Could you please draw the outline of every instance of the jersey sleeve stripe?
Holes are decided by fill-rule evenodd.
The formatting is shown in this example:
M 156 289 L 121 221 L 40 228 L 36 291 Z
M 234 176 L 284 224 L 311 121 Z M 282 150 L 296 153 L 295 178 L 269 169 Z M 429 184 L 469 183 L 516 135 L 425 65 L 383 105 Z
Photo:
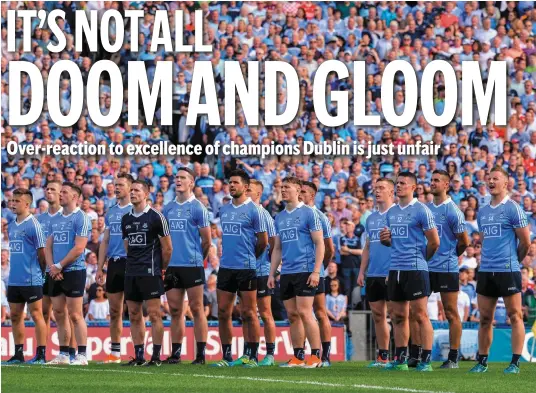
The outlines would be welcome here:
M 313 209 L 311 209 L 313 213 L 314 217 L 314 228 L 310 230 L 313 231 L 318 231 L 322 230 L 322 226 L 320 221 L 319 214 Z
M 263 207 L 261 210 L 265 219 L 267 227 L 268 236 L 270 237 L 274 237 L 276 234 L 274 222 L 273 218 L 270 215 Z
M 38 244 L 37 243 L 37 248 L 44 248 L 46 244 L 46 240 L 42 229 L 40 224 L 35 217 L 32 217 L 32 221 L 34 225 L 35 229 L 36 236 Z
M 169 227 L 167 221 L 163 215 L 162 214 L 162 213 L 155 209 L 153 209 L 158 215 L 160 218 L 162 223 L 163 233 L 164 237 L 170 235 Z
M 513 202 L 513 206 L 514 205 L 518 215 L 518 219 L 516 225 L 515 223 L 514 228 L 522 228 L 527 226 L 528 224 L 527 218 L 525 214 L 517 203 Z
M 263 219 L 263 214 L 260 207 L 254 204 L 253 204 L 255 207 L 257 211 L 259 218 L 259 232 L 261 233 L 263 232 L 267 232 L 266 222 L 264 221 L 267 221 Z
M 205 206 L 204 207 L 200 201 L 197 201 L 199 209 L 201 210 L 201 222 L 199 226 L 198 224 L 198 228 L 204 228 L 210 226 L 210 223 L 208 210 Z
M 424 230 L 428 230 L 436 227 L 433 215 L 430 210 L 426 205 L 422 204 L 423 208 L 424 208 L 424 212 L 426 216 L 426 221 L 427 225 L 425 229 L 424 227 Z
M 464 216 L 460 209 L 453 203 L 455 202 L 451 202 L 454 209 L 454 211 L 457 217 L 457 224 L 455 228 L 454 227 L 454 232 L 460 234 L 458 233 L 463 233 L 466 229 L 465 217 Z

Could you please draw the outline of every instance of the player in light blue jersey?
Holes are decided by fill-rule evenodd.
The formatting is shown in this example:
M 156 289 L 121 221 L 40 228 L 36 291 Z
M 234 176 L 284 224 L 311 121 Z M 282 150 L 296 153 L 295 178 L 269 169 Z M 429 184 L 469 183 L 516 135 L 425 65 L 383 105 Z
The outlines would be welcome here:
M 46 247 L 46 257 L 49 268 L 49 275 L 55 280 L 49 288 L 49 295 L 52 299 L 52 303 L 58 329 L 60 354 L 48 364 L 69 364 L 68 344 L 72 333 L 68 321 L 69 317 L 73 323 L 74 331 L 78 345 L 78 353 L 71 365 L 87 365 L 86 349 L 87 333 L 87 327 L 83 315 L 83 300 L 86 278 L 84 251 L 91 233 L 91 223 L 88 216 L 77 207 L 77 202 L 82 192 L 79 186 L 72 183 L 64 182 L 60 194 L 60 204 L 63 209 L 62 213 L 52 219 Z
M 385 245 L 391 247 L 391 261 L 388 279 L 388 296 L 394 327 L 394 333 L 396 349 L 394 361 L 385 366 L 385 370 L 408 370 L 407 359 L 407 349 L 409 334 L 408 317 L 421 325 L 422 360 L 417 367 L 417 371 L 432 371 L 431 362 L 431 353 L 433 341 L 433 329 L 427 313 L 427 306 L 430 287 L 427 261 L 431 259 L 439 247 L 439 237 L 432 213 L 426 206 L 413 197 L 417 183 L 416 176 L 408 171 L 398 174 L 396 185 L 396 193 L 399 199 L 399 204 L 390 208 L 387 217 L 387 227 L 380 232 L 380 241 Z
M 121 221 L 123 216 L 132 210 L 132 205 L 130 201 L 130 191 L 131 185 L 134 180 L 130 174 L 122 173 L 117 176 L 114 182 L 114 192 L 117 203 L 109 209 L 105 217 L 105 229 L 102 241 L 100 245 L 99 252 L 98 267 L 96 275 L 96 280 L 98 284 L 102 285 L 106 284 L 107 297 L 109 302 L 110 314 L 110 335 L 111 339 L 110 348 L 110 353 L 104 361 L 105 364 L 113 363 L 117 364 L 121 363 L 121 338 L 123 323 L 122 319 L 124 298 L 124 287 L 126 263 L 126 252 L 122 238 Z M 104 265 L 107 261 L 107 266 L 106 277 L 104 271 Z
M 256 271 L 257 269 L 257 307 L 264 326 L 264 332 L 267 352 L 265 358 L 259 362 L 259 366 L 271 366 L 275 365 L 275 361 L 274 357 L 276 332 L 275 322 L 271 310 L 271 297 L 273 294 L 273 289 L 268 288 L 267 284 L 270 268 L 270 253 L 273 248 L 275 237 L 275 227 L 273 219 L 266 209 L 260 205 L 260 201 L 264 188 L 262 182 L 255 179 L 251 179 L 247 192 L 249 197 L 259 208 L 260 213 L 266 227 L 268 238 L 268 245 L 262 254 L 257 260 Z M 249 348 L 248 343 L 244 341 L 243 357 L 236 362 L 249 358 Z M 244 337 L 249 337 L 249 326 L 245 321 L 243 324 L 243 333 Z
M 37 218 L 47 239 L 51 231 L 50 224 L 53 218 L 61 214 L 62 208 L 60 205 L 59 198 L 62 185 L 59 181 L 49 181 L 46 186 L 45 197 L 48 204 L 48 208 L 47 212 L 38 216 Z M 54 280 L 52 278 L 48 273 L 49 271 L 49 267 L 47 264 L 44 281 L 43 290 L 43 315 L 45 323 L 47 327 L 47 339 L 50 335 L 50 318 L 52 311 L 52 302 L 49 293 L 49 288 L 52 288 Z M 70 359 L 74 360 L 76 353 L 76 341 L 74 336 L 72 333 L 69 345 L 69 351 Z M 73 331 L 72 322 L 69 320 L 71 331 Z M 61 273 L 57 278 L 62 278 Z
M 470 372 L 486 372 L 488 368 L 487 361 L 493 337 L 493 321 L 498 298 L 502 296 L 510 320 L 512 331 L 512 350 L 513 354 L 511 364 L 503 371 L 508 374 L 519 374 L 519 361 L 524 345 L 525 331 L 522 311 L 520 262 L 527 256 L 530 245 L 530 231 L 527 218 L 525 214 L 518 204 L 509 198 L 507 188 L 509 176 L 507 172 L 501 167 L 494 167 L 490 172 L 488 182 L 488 188 L 492 198 L 490 204 L 480 208 L 477 219 L 479 230 L 483 240 L 480 266 L 478 274 L 477 292 L 480 314 L 479 337 L 479 362 Z
M 232 337 L 232 312 L 237 292 L 240 292 L 240 298 L 242 309 L 242 316 L 248 325 L 249 337 L 244 338 L 248 343 L 249 357 L 248 361 L 241 360 L 235 364 L 250 367 L 258 366 L 258 353 L 260 325 L 257 316 L 257 277 L 256 270 L 257 258 L 261 256 L 268 243 L 267 230 L 261 216 L 260 210 L 247 195 L 250 179 L 246 172 L 239 170 L 234 170 L 230 176 L 229 185 L 232 202 L 222 206 L 220 210 L 220 220 L 222 231 L 222 255 L 218 272 L 217 293 L 217 300 L 219 307 L 219 325 L 220 339 L 222 344 L 223 360 L 212 366 L 223 367 L 233 366 L 231 349 Z
M 458 257 L 463 254 L 470 242 L 467 233 L 463 214 L 451 198 L 447 195 L 450 185 L 450 177 L 445 170 L 434 170 L 431 181 L 431 192 L 434 197 L 433 202 L 426 204 L 434 216 L 440 239 L 440 247 L 428 263 L 431 291 L 440 293 L 442 303 L 449 326 L 450 351 L 447 360 L 439 367 L 445 369 L 458 368 L 458 353 L 461 340 L 462 326 L 458 310 L 459 274 Z M 415 347 L 421 343 L 418 339 L 420 328 L 414 321 L 410 321 L 412 343 L 408 365 L 413 358 L 417 364 L 420 350 Z
M 387 288 L 386 279 L 389 273 L 391 254 L 391 249 L 380 242 L 380 233 L 387 225 L 387 215 L 390 208 L 394 206 L 394 183 L 391 179 L 381 178 L 375 181 L 374 194 L 378 209 L 370 214 L 366 221 L 365 227 L 366 235 L 366 242 L 362 254 L 360 270 L 357 282 L 360 287 L 365 286 L 366 294 L 373 316 L 375 326 L 378 349 L 378 355 L 375 361 L 370 364 L 369 368 L 383 368 L 388 364 L 389 341 L 390 334 L 387 322 Z
M 300 198 L 303 203 L 315 210 L 319 217 L 322 228 L 325 250 L 323 263 L 321 266 L 321 270 L 318 288 L 315 295 L 313 306 L 319 325 L 322 349 L 320 367 L 328 367 L 331 365 L 330 361 L 331 339 L 331 324 L 327 314 L 326 301 L 326 295 L 327 289 L 325 285 L 325 269 L 333 257 L 334 253 L 334 246 L 332 238 L 331 227 L 330 221 L 324 213 L 317 209 L 314 203 L 318 188 L 313 182 L 303 181 L 301 189 Z M 300 319 L 296 318 L 299 322 L 300 332 L 299 337 L 305 341 L 305 332 Z
M 203 297 L 203 291 L 205 282 L 204 261 L 207 257 L 211 246 L 211 232 L 208 212 L 201 202 L 194 197 L 193 190 L 195 183 L 195 173 L 187 167 L 179 168 L 175 178 L 175 187 L 176 199 L 164 207 L 163 214 L 168 221 L 173 249 L 171 260 L 165 274 L 164 285 L 172 319 L 171 324 L 171 332 L 172 348 L 171 355 L 167 360 L 167 364 L 177 364 L 181 361 L 180 357 L 185 329 L 184 306 L 184 297 L 187 292 L 189 305 L 194 321 L 194 332 L 197 349 L 197 355 L 192 364 L 197 365 L 205 365 L 205 352 L 208 330 L 207 320 L 204 312 Z
M 275 275 L 279 265 L 283 262 L 280 282 L 281 294 L 291 325 L 291 331 L 300 331 L 294 326 L 301 322 L 305 330 L 305 335 L 311 346 L 311 358 L 305 363 L 304 340 L 293 342 L 294 350 L 294 357 L 282 366 L 287 367 L 300 367 L 315 368 L 321 364 L 320 353 L 321 342 L 318 323 L 313 314 L 313 304 L 320 277 L 321 266 L 323 262 L 325 249 L 321 222 L 315 210 L 299 201 L 301 190 L 301 181 L 294 177 L 288 177 L 283 180 L 282 189 L 282 198 L 286 203 L 286 208 L 275 217 L 275 225 L 277 234 L 271 258 L 271 269 L 268 284 L 270 288 L 275 288 Z
M 13 212 L 18 217 L 8 225 L 8 230 L 10 254 L 10 268 L 8 281 L 7 298 L 9 303 L 15 346 L 15 354 L 5 363 L 10 364 L 25 363 L 23 349 L 25 338 L 24 311 L 25 305 L 28 304 L 29 311 L 35 324 L 37 347 L 36 356 L 29 362 L 33 364 L 45 364 L 47 331 L 42 312 L 43 276 L 45 265 L 45 251 L 46 239 L 38 220 L 29 212 L 33 199 L 32 193 L 26 189 L 19 188 L 14 190 L 10 206 Z

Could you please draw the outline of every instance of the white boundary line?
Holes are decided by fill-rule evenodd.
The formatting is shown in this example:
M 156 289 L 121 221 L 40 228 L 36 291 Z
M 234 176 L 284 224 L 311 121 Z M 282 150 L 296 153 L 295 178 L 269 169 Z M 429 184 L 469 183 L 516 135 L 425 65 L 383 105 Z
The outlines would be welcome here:
M 363 389 L 372 390 L 385 390 L 410 393 L 455 393 L 450 392 L 414 389 L 410 388 L 357 384 L 346 384 L 301 380 L 294 380 L 235 376 L 199 374 L 165 373 L 154 373 L 146 371 L 136 371 L 87 368 L 74 366 L 70 367 L 44 366 L 34 366 L 14 365 L 6 367 L 21 368 L 40 368 L 69 371 L 73 371 L 73 369 L 77 371 L 92 372 L 104 372 L 128 374 L 153 375 L 157 376 L 160 375 L 182 377 L 192 377 L 212 379 L 235 380 L 241 380 L 258 382 L 281 383 L 320 386 L 326 387 Z

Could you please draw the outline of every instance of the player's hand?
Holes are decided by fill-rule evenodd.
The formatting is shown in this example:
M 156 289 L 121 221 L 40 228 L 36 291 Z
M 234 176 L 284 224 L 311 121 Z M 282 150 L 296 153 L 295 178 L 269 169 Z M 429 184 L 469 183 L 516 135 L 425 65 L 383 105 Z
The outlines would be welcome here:
M 318 272 L 312 272 L 309 277 L 307 281 L 307 284 L 311 287 L 317 287 L 319 283 L 319 280 L 320 276 Z
M 104 274 L 103 270 L 99 269 L 96 274 L 96 282 L 100 285 L 104 285 Z
M 56 275 L 61 274 L 61 270 L 59 270 L 56 266 L 52 265 L 50 268 L 50 274 L 54 279 Z
M 390 230 L 386 227 L 382 229 L 382 230 L 380 233 L 380 240 L 382 244 L 386 243 L 389 244 L 391 243 L 391 234 Z
M 364 284 L 365 279 L 364 281 L 364 274 L 360 273 L 359 274 L 357 280 L 357 285 L 361 287 L 362 287 L 366 286 Z
M 269 289 L 274 289 L 275 287 L 275 277 L 272 275 L 271 274 L 268 278 L 267 285 Z
M 64 274 L 60 273 L 55 275 L 50 274 L 50 276 L 51 276 L 53 280 L 58 281 L 64 280 L 63 279 L 63 275 Z

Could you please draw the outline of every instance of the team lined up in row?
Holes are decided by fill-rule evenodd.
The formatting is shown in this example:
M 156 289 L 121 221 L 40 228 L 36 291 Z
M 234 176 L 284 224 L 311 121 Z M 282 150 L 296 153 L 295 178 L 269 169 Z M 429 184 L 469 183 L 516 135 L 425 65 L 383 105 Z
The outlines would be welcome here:
M 283 180 L 282 195 L 287 207 L 273 219 L 259 204 L 263 185 L 238 169 L 231 174 L 229 183 L 232 201 L 221 208 L 222 250 L 217 288 L 219 326 L 224 358 L 215 367 L 274 365 L 275 329 L 270 309 L 270 299 L 281 262 L 280 283 L 282 300 L 288 313 L 295 356 L 282 366 L 295 367 L 329 366 L 330 326 L 325 307 L 323 268 L 331 259 L 333 252 L 329 223 L 324 214 L 314 207 L 316 185 L 290 177 Z M 210 248 L 211 240 L 207 210 L 193 197 L 194 175 L 188 168 L 181 168 L 176 175 L 176 199 L 159 212 L 147 205 L 148 185 L 127 175 L 120 175 L 114 183 L 118 205 L 111 208 L 106 217 L 106 229 L 99 256 L 98 283 L 104 283 L 104 262 L 108 260 L 106 283 L 111 312 L 111 352 L 106 362 L 120 363 L 123 297 L 127 301 L 136 356 L 127 365 L 159 365 L 163 331 L 160 315 L 160 297 L 165 290 L 172 315 L 172 354 L 166 362 L 179 363 L 184 329 L 183 296 L 187 293 L 194 320 L 197 356 L 193 364 L 203 364 L 208 326 L 203 311 L 204 262 Z M 445 368 L 456 368 L 462 326 L 456 311 L 458 284 L 458 257 L 469 244 L 463 216 L 447 195 L 450 179 L 445 171 L 435 171 L 432 178 L 433 203 L 425 205 L 413 198 L 417 182 L 413 173 L 400 173 L 396 183 L 398 205 L 394 205 L 395 185 L 390 179 L 377 179 L 374 192 L 378 209 L 366 220 L 367 242 L 362 254 L 362 267 L 358 282 L 366 287 L 377 328 L 379 357 L 371 366 L 389 369 L 408 369 L 407 349 L 411 327 L 413 364 L 421 371 L 431 371 L 430 360 L 433 332 L 425 307 L 431 291 L 440 292 L 450 324 L 451 350 Z M 17 305 L 28 303 L 36 325 L 38 349 L 34 362 L 43 362 L 48 327 L 42 315 L 50 315 L 50 303 L 54 309 L 59 333 L 60 353 L 50 364 L 68 364 L 72 329 L 78 343 L 78 354 L 70 364 L 87 364 L 85 345 L 87 332 L 81 311 L 85 278 L 83 253 L 91 227 L 89 220 L 76 206 L 81 192 L 75 184 L 47 184 L 46 196 L 50 206 L 48 213 L 39 217 L 40 226 L 29 212 L 32 194 L 25 190 L 15 190 L 11 205 L 18 218 L 9 228 L 12 265 L 7 298 L 15 307 L 13 322 L 17 350 L 12 362 L 22 361 L 23 323 L 17 317 Z M 481 315 L 479 342 L 479 362 L 472 371 L 487 371 L 487 358 L 492 336 L 491 324 L 497 299 L 503 296 L 512 324 L 513 358 L 507 372 L 518 372 L 524 333 L 521 310 L 519 261 L 526 255 L 530 243 L 527 219 L 522 210 L 506 196 L 508 175 L 499 166 L 490 172 L 488 186 L 493 201 L 479 212 L 478 222 L 484 239 L 477 292 Z M 231 355 L 232 328 L 231 314 L 237 292 L 240 297 L 245 343 L 243 356 L 234 362 Z M 145 333 L 141 307 L 146 300 L 153 336 L 153 353 L 150 362 L 145 362 L 143 345 Z M 396 350 L 395 361 L 388 363 L 387 303 L 393 321 Z M 257 308 L 263 320 L 268 354 L 259 364 L 257 356 L 260 329 Z M 306 337 L 311 347 L 311 357 L 305 362 L 304 344 Z M 47 268 L 44 286 L 39 263 Z M 43 312 L 40 298 L 45 294 Z

